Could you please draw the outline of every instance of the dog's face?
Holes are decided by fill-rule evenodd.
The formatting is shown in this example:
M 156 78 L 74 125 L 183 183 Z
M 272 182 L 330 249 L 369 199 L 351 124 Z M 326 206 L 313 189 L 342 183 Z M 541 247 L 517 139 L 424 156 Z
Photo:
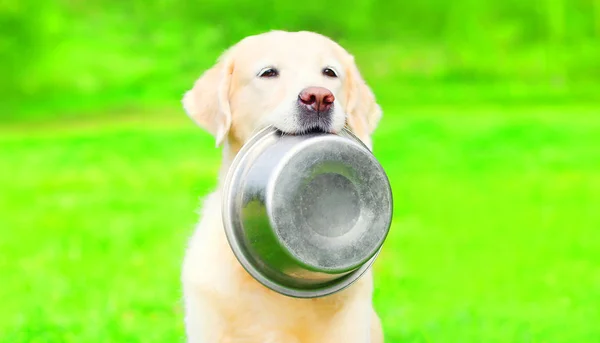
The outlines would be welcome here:
M 183 97 L 183 105 L 187 113 L 202 127 L 214 135 L 218 146 L 227 139 L 243 144 L 257 130 L 269 125 L 289 134 L 299 134 L 311 131 L 338 132 L 346 125 L 370 147 L 370 136 L 381 116 L 381 111 L 368 87 L 363 80 L 351 55 L 333 41 L 321 35 L 309 32 L 294 32 L 272 31 L 264 34 L 247 37 L 232 47 L 221 56 L 217 64 L 203 74 Z

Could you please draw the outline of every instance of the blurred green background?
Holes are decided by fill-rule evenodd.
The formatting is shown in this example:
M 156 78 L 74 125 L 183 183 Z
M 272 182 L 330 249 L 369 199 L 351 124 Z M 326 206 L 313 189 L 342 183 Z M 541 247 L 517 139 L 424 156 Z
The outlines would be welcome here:
M 374 138 L 375 153 L 390 176 L 396 200 L 393 230 L 374 268 L 376 281 L 375 305 L 383 321 L 387 342 L 600 342 L 600 318 L 600 0 L 553 0 L 481 2 L 476 0 L 391 2 L 373 0 L 316 2 L 256 1 L 26 1 L 0 0 L 0 342 L 184 342 L 179 273 L 186 242 L 197 219 L 198 199 L 214 188 L 220 155 L 211 137 L 192 124 L 180 108 L 180 97 L 225 48 L 247 35 L 272 29 L 311 30 L 331 36 L 355 55 L 360 68 L 385 112 Z

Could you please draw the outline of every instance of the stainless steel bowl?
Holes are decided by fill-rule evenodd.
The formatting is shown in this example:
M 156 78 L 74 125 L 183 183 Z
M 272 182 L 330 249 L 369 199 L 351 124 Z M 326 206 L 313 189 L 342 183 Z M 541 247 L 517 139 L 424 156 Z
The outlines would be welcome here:
M 358 279 L 373 263 L 389 231 L 392 215 L 392 194 L 388 179 L 381 166 L 367 147 L 349 131 L 345 130 L 338 135 L 321 133 L 296 136 L 283 134 L 269 126 L 255 135 L 244 145 L 234 160 L 227 175 L 223 197 L 223 220 L 228 241 L 235 255 L 244 268 L 257 280 L 270 289 L 288 296 L 306 298 L 325 296 L 343 289 Z

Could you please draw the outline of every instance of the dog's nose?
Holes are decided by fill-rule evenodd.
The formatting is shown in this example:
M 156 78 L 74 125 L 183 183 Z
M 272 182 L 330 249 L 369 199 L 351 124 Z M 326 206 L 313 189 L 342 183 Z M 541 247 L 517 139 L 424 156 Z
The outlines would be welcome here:
M 325 88 L 321 87 L 309 87 L 302 90 L 299 94 L 299 101 L 311 109 L 317 112 L 325 112 L 331 109 L 331 107 L 334 102 L 335 98 L 331 91 Z

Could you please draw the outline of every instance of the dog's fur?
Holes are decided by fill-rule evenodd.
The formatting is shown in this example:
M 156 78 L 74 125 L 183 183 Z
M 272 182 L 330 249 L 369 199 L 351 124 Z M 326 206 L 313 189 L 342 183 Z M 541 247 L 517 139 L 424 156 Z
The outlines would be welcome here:
M 301 133 L 310 129 L 299 120 L 298 93 L 308 86 L 326 87 L 336 96 L 331 112 L 331 120 L 319 126 L 322 131 L 338 132 L 346 125 L 371 149 L 371 135 L 382 115 L 371 91 L 362 78 L 351 55 L 330 39 L 316 33 L 272 31 L 244 39 L 225 52 L 214 66 L 203 74 L 183 97 L 183 106 L 190 117 L 200 126 L 214 135 L 218 146 L 222 146 L 223 156 L 217 189 L 204 200 L 201 220 L 192 237 L 185 257 L 182 274 L 187 342 L 193 343 L 349 343 L 384 342 L 379 319 L 372 306 L 372 276 L 370 270 L 345 290 L 326 297 L 310 299 L 298 299 L 284 296 L 268 289 L 252 278 L 237 261 L 226 240 L 221 217 L 221 192 L 223 180 L 231 162 L 242 145 L 259 129 L 271 124 L 287 134 Z M 271 78 L 259 77 L 265 68 L 277 68 L 279 75 Z M 338 77 L 323 75 L 323 68 L 332 68 Z

